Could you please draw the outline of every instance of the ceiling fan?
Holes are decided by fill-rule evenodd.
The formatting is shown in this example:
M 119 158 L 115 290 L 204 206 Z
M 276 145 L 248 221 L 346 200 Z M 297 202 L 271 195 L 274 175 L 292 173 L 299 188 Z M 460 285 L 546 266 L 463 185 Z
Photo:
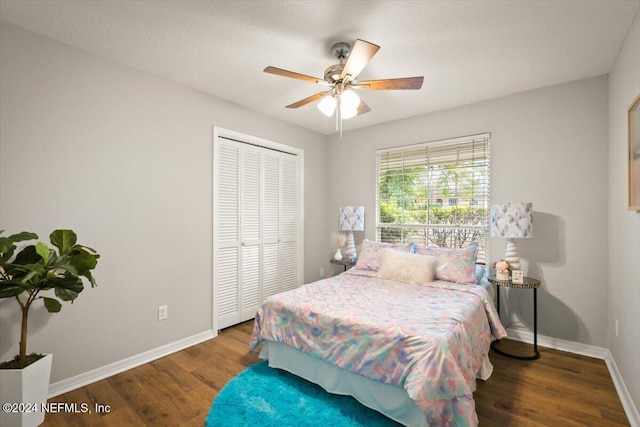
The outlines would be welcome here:
M 265 68 L 264 72 L 327 86 L 329 89 L 286 106 L 286 108 L 298 108 L 320 99 L 317 107 L 326 115 L 330 117 L 337 109 L 336 120 L 336 127 L 342 134 L 342 120 L 366 113 L 372 109 L 351 89 L 362 90 L 416 90 L 421 88 L 424 78 L 423 76 L 415 77 L 362 81 L 358 81 L 357 77 L 381 47 L 366 41 L 358 39 L 352 47 L 343 41 L 332 46 L 332 53 L 340 62 L 325 69 L 323 79 L 310 76 L 270 66 Z

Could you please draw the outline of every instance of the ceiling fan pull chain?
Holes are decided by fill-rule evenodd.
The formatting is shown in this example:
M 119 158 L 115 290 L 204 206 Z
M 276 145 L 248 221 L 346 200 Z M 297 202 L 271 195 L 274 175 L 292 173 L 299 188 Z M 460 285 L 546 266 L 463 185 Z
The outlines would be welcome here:
M 342 110 L 341 101 L 340 97 L 336 97 L 338 102 L 337 104 L 336 117 L 338 128 L 340 134 L 340 138 L 342 138 Z

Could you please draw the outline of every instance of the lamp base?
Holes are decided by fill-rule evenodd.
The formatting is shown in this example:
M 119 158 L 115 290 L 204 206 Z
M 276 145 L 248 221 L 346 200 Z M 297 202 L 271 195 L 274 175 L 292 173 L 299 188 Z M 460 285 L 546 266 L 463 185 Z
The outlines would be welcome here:
M 354 236 L 352 231 L 349 231 L 346 249 L 345 251 L 345 255 L 346 259 L 351 260 L 353 260 L 357 258 L 357 254 L 355 245 Z
M 520 270 L 521 266 L 520 264 L 520 260 L 517 253 L 517 249 L 515 243 L 511 239 L 507 239 L 506 251 L 505 256 L 505 260 L 510 266 L 512 270 Z

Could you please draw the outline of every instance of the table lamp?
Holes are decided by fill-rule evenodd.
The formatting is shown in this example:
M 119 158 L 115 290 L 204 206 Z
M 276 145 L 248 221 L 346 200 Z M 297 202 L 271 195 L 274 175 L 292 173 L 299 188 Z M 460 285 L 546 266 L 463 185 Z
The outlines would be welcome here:
M 339 231 L 349 231 L 346 250 L 345 253 L 345 257 L 350 260 L 356 259 L 357 255 L 354 240 L 353 231 L 364 231 L 364 206 L 347 206 L 343 207 L 340 207 Z
M 502 237 L 507 239 L 505 259 L 509 264 L 513 270 L 520 270 L 520 260 L 518 256 L 516 246 L 512 239 L 521 238 L 532 238 L 533 212 L 532 203 L 515 203 L 511 202 L 506 204 L 497 204 L 491 205 L 491 237 Z

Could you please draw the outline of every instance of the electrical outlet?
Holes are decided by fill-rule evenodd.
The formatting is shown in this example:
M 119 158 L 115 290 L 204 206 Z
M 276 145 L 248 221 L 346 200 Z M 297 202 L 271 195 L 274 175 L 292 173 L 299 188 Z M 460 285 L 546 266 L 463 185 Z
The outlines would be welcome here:
M 616 319 L 614 320 L 614 324 L 615 336 L 618 337 L 619 337 L 619 328 L 618 319 Z
M 168 317 L 168 306 L 166 305 L 162 305 L 164 306 L 159 306 L 158 311 L 158 320 L 166 320 Z
M 320 269 L 320 277 L 324 277 L 325 275 L 325 268 L 323 267 L 321 268 Z

